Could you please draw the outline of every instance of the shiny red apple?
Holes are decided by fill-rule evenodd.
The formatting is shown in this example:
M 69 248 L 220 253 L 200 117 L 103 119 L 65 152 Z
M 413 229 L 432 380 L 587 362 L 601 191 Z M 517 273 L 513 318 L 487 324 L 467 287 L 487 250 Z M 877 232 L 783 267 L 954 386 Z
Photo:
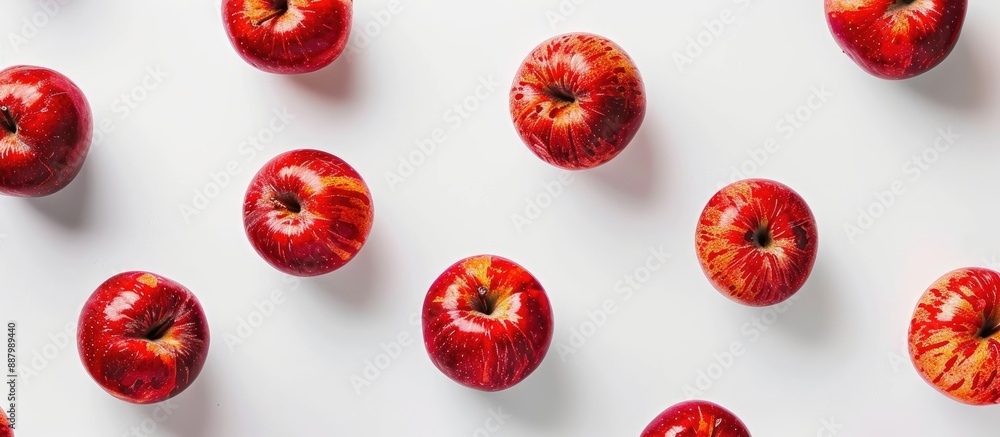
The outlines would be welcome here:
M 950 398 L 967 404 L 987 405 L 1000 403 L 1000 273 L 983 268 L 963 268 L 948 273 L 936 281 L 921 297 L 912 316 L 908 337 L 909 353 L 915 368 L 925 381 Z
M 179 394 L 194 382 L 205 364 L 210 344 L 209 328 L 203 309 L 194 295 L 185 287 L 169 279 L 148 272 L 127 272 L 113 276 L 98 287 L 85 304 L 80 316 L 77 341 L 80 355 L 86 370 L 101 387 L 113 396 L 129 402 L 145 404 L 163 401 Z
M 337 270 L 355 257 L 368 238 L 374 219 L 373 203 L 368 187 L 358 172 L 340 158 L 323 151 L 304 149 L 287 152 L 272 159 L 254 177 L 246 193 L 243 208 L 244 225 L 247 237 L 259 255 L 274 267 L 290 275 L 303 276 L 316 276 Z
M 423 305 L 422 324 L 425 347 L 434 365 L 451 379 L 465 386 L 486 391 L 500 391 L 516 385 L 537 369 L 549 349 L 553 334 L 553 319 L 550 303 L 544 290 L 536 278 L 519 265 L 507 259 L 491 255 L 481 255 L 464 259 L 454 264 L 441 274 L 429 289 Z
M 967 10 L 967 0 L 825 0 L 825 8 L 828 24 L 837 42 L 847 55 L 869 73 L 884 79 L 904 79 L 919 75 L 935 67 L 949 55 L 957 43 Z
M 742 421 L 731 412 L 719 405 L 705 401 L 696 400 L 679 403 L 662 412 L 645 428 L 640 437 L 751 437 L 750 433 Z
M 806 202 L 792 189 L 778 182 L 762 179 L 746 179 L 731 184 L 723 188 L 712 197 L 701 214 L 696 231 L 696 248 L 701 267 L 715 288 L 734 301 L 751 306 L 766 306 L 779 303 L 789 298 L 804 285 L 813 267 L 817 252 L 817 231 L 814 217 Z
M 345 49 L 352 24 L 353 0 L 224 0 L 222 8 L 226 31 L 233 46 L 242 58 L 255 67 L 266 72 L 284 74 L 295 74 L 311 72 L 322 68 L 333 62 Z
M 636 65 L 620 46 L 603 37 L 584 33 L 573 33 L 555 37 L 536 47 L 524 61 L 516 75 L 510 93 L 510 110 L 514 125 L 522 140 L 538 157 L 551 164 L 566 169 L 588 169 L 604 164 L 622 152 L 635 136 L 645 116 L 646 102 L 644 86 Z
M 0 71 L 0 193 L 24 197 L 38 197 L 52 194 L 66 187 L 80 172 L 91 145 L 93 126 L 91 109 L 83 93 L 70 79 L 50 69 L 32 66 L 13 66 Z

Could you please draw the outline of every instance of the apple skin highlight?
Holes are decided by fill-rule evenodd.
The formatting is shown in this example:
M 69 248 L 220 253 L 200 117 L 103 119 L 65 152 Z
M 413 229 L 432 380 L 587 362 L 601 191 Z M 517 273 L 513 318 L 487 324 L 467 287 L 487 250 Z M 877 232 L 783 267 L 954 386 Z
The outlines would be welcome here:
M 425 346 L 431 360 L 440 371 L 459 384 L 484 391 L 500 391 L 516 385 L 537 369 L 548 351 L 553 335 L 553 320 L 550 302 L 540 283 L 524 268 L 508 259 L 491 255 L 480 255 L 458 261 L 442 273 L 429 289 L 423 305 L 422 326 Z
M 343 267 L 357 255 L 367 240 L 374 222 L 374 208 L 371 194 L 364 180 L 356 170 L 340 158 L 323 151 L 308 149 L 300 149 L 281 154 L 266 163 L 253 178 L 244 198 L 243 211 L 244 226 L 247 237 L 258 254 L 275 268 L 287 274 L 306 277 L 326 274 Z
M 589 169 L 605 164 L 622 152 L 635 136 L 645 116 L 646 106 L 645 88 L 636 65 L 620 46 L 601 36 L 584 33 L 573 33 L 555 37 L 542 43 L 529 54 L 516 74 L 510 93 L 509 103 L 512 120 L 521 139 L 535 155 L 552 165 L 569 170 Z
M 711 402 L 699 400 L 693 400 L 680 403 L 670 407 L 659 415 L 645 428 L 639 437 L 752 437 L 745 425 L 735 414 L 721 406 Z
M 346 47 L 352 24 L 353 14 L 353 0 L 224 0 L 222 10 L 227 34 L 233 47 L 245 61 L 256 68 L 269 73 L 284 74 L 301 74 L 318 70 L 330 64 L 340 56 Z
M 939 64 L 952 52 L 959 38 L 967 10 L 967 0 L 825 0 L 825 9 L 828 25 L 837 43 L 850 58 L 867 72 L 879 78 L 894 80 L 905 79 L 925 73 Z
M 112 396 L 131 403 L 144 404 L 160 402 L 176 396 L 192 384 L 201 372 L 207 358 L 210 342 L 209 326 L 203 309 L 195 296 L 185 287 L 167 278 L 149 272 L 126 272 L 114 276 L 101 284 L 86 302 L 79 318 L 77 341 L 80 356 L 86 370 L 99 385 Z
M 0 193 L 20 197 L 42 197 L 58 192 L 70 184 L 82 169 L 92 143 L 93 121 L 91 109 L 82 90 L 67 77 L 47 68 L 21 65 L 0 70 Z

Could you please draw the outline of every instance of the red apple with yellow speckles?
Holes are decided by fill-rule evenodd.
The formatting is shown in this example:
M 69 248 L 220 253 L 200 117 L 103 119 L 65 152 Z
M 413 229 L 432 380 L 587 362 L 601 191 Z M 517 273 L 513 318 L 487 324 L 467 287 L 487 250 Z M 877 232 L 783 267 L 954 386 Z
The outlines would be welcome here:
M 86 302 L 79 318 L 77 344 L 82 361 L 87 371 L 102 388 L 115 397 L 133 403 L 146 404 L 160 402 L 178 395 L 194 382 L 205 364 L 210 344 L 209 328 L 204 312 L 197 298 L 184 286 L 158 275 L 145 272 L 125 272 L 112 277 L 99 286 Z
M 491 255 L 481 255 L 464 259 L 454 264 L 441 274 L 429 289 L 423 305 L 422 324 L 425 347 L 432 361 L 446 376 L 465 386 L 486 391 L 500 391 L 516 385 L 537 369 L 548 351 L 553 335 L 553 319 L 549 299 L 538 280 L 521 266 L 507 259 Z
M 908 338 L 909 353 L 916 370 L 931 386 L 952 399 L 971 405 L 988 405 L 1000 403 L 1000 325 L 1000 273 L 982 268 L 963 268 L 947 273 L 932 284 L 921 297 L 912 316 Z
M 700 216 L 696 232 L 696 250 L 702 269 L 714 287 L 732 300 L 749 306 L 767 306 L 779 303 L 789 298 L 804 285 L 813 267 L 817 252 L 817 231 L 814 216 L 804 199 L 786 185 L 766 179 L 748 179 L 733 183 L 723 188 L 711 198 Z
M 721 406 L 707 401 L 696 400 L 679 403 L 662 412 L 645 428 L 639 437 L 751 437 L 751 435 L 743 422 L 733 413 Z
M 373 202 L 367 185 L 355 169 L 338 157 L 320 150 L 302 149 L 284 153 L 267 162 L 253 179 L 246 193 L 243 208 L 244 225 L 247 237 L 259 255 L 274 267 L 288 274 L 298 276 L 317 276 L 339 269 L 354 258 L 367 240 L 374 220 Z
M 837 42 L 847 55 L 866 71 L 878 77 L 886 79 L 904 79 L 919 75 L 931 69 L 943 61 L 955 47 L 960 35 L 967 9 L 967 0 L 825 0 L 825 8 L 828 24 Z
M 623 48 L 606 38 L 588 33 L 574 33 L 558 36 L 542 43 L 527 56 L 516 75 L 510 93 L 510 111 L 517 133 L 531 151 L 544 161 L 561 168 L 574 170 L 593 168 L 610 161 L 625 149 L 637 132 L 645 116 L 646 102 L 644 86 L 636 65 Z
M 60 191 L 71 183 L 81 170 L 91 145 L 93 126 L 91 109 L 82 91 L 67 77 L 50 69 L 32 66 L 13 66 L 0 71 L 0 193 L 24 197 L 41 197 Z
M 284 74 L 295 74 L 311 72 L 327 66 L 340 56 L 346 47 L 352 23 L 353 0 L 223 0 L 223 13 L 226 31 L 233 46 L 242 58 L 254 67 L 266 72 Z

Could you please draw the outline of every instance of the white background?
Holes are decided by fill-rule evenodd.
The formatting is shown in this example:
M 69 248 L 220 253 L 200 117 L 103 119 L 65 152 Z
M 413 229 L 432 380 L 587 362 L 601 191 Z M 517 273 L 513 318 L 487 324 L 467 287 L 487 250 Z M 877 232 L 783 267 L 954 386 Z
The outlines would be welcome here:
M 80 177 L 65 191 L 45 199 L 0 198 L 0 321 L 18 320 L 21 377 L 17 436 L 121 436 L 138 426 L 159 436 L 472 436 L 495 411 L 510 416 L 493 436 L 636 436 L 657 413 L 686 397 L 684 388 L 711 370 L 711 385 L 698 394 L 736 412 L 757 436 L 825 436 L 824 421 L 838 424 L 837 435 L 995 436 L 1000 423 L 997 407 L 965 407 L 937 393 L 920 379 L 904 354 L 909 316 L 919 295 L 936 278 L 955 267 L 996 264 L 1000 253 L 995 191 L 1000 140 L 1000 4 L 973 0 L 960 45 L 943 65 L 922 77 L 899 83 L 869 77 L 842 54 L 827 30 L 821 1 L 669 2 L 584 0 L 553 26 L 546 11 L 558 11 L 558 0 L 489 2 L 400 0 L 401 8 L 384 27 L 372 15 L 388 6 L 384 0 L 356 3 L 351 52 L 320 73 L 290 78 L 258 72 L 238 58 L 226 39 L 216 1 L 66 2 L 34 32 L 24 26 L 47 2 L 26 0 L 6 3 L 0 18 L 2 65 L 37 63 L 65 73 L 85 91 L 95 115 L 112 130 L 93 148 Z M 647 117 L 635 141 L 609 165 L 576 174 L 550 204 L 543 185 L 564 173 L 538 160 L 521 144 L 509 120 L 506 90 L 523 57 L 543 39 L 568 31 L 591 31 L 614 39 L 632 55 L 644 76 L 649 100 Z M 489 395 L 460 387 L 434 369 L 411 322 L 432 280 L 456 259 L 489 252 L 513 258 L 539 277 L 553 301 L 556 330 L 552 349 L 538 371 L 514 389 Z M 206 308 L 214 340 L 205 370 L 195 384 L 172 402 L 165 421 L 153 406 L 133 406 L 106 395 L 87 375 L 64 331 L 93 289 L 110 275 L 133 268 L 158 272 L 191 288 Z M 798 298 L 781 316 L 732 303 L 711 288 L 698 266 L 693 245 L 695 222 L 706 200 L 770 137 L 781 147 L 744 175 L 773 178 L 792 186 L 812 205 L 821 234 L 817 266 Z M 355 261 L 327 277 L 291 282 L 258 258 L 244 237 L 240 216 L 243 192 L 256 169 L 282 150 L 320 148 L 348 160 L 367 179 L 375 199 L 376 221 L 371 238 Z M 843 226 L 852 222 L 898 179 L 906 189 L 862 234 L 849 238 Z M 737 18 L 681 70 L 674 57 L 727 9 Z M 628 299 L 614 290 L 660 247 L 673 256 Z M 915 178 L 904 170 L 949 126 L 962 137 Z M 403 334 L 412 339 L 359 394 L 351 381 Z M 275 109 L 295 116 L 255 157 L 240 152 L 241 142 L 266 130 Z M 481 77 L 501 85 L 462 122 L 445 121 L 450 108 L 475 93 Z M 541 195 L 545 208 L 520 230 L 511 219 Z M 419 165 L 404 181 L 391 187 L 385 177 L 413 155 Z M 424 158 L 414 144 L 441 128 L 448 139 Z M 596 331 L 586 320 L 610 298 L 618 307 Z M 736 341 L 744 351 L 724 372 L 711 364 Z M 280 289 L 287 298 L 264 318 L 254 307 Z M 215 197 L 186 220 L 180 209 L 206 190 Z M 243 343 L 227 347 L 241 320 L 258 322 Z M 557 353 L 582 327 L 589 335 L 573 355 Z M 815 89 L 834 93 L 817 110 L 801 110 Z M 776 122 L 798 109 L 806 120 L 791 132 Z M 211 184 L 232 160 L 239 170 L 222 188 Z M 151 89 L 140 89 L 149 68 L 168 74 Z M 745 327 L 762 316 L 772 323 L 758 337 Z M 119 99 L 130 92 L 145 98 L 131 109 Z M 362 45 L 366 25 L 374 37 Z

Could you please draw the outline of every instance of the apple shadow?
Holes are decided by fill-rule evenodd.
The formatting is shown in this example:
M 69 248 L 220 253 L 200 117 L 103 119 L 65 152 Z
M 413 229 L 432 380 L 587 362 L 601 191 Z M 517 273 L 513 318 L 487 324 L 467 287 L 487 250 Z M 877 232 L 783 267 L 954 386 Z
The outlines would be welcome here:
M 975 40 L 966 34 L 960 40 L 951 54 L 940 64 L 931 70 L 917 77 L 902 81 L 905 87 L 923 98 L 941 106 L 968 112 L 973 112 L 985 106 L 989 95 L 990 81 L 989 73 L 984 66 Z
M 837 330 L 834 313 L 839 310 L 834 299 L 838 290 L 838 286 L 829 272 L 829 268 L 822 258 L 818 258 L 808 279 L 802 288 L 796 293 L 791 305 L 786 312 L 776 324 L 776 328 L 781 329 L 801 338 L 803 344 L 823 345 L 830 341 Z
M 85 163 L 80 172 L 72 182 L 60 191 L 46 197 L 32 198 L 27 198 L 27 204 L 49 220 L 67 229 L 79 229 L 86 226 L 90 213 L 91 200 L 93 189 L 94 170 L 92 161 Z
M 164 424 L 165 428 L 180 436 L 193 437 L 207 436 L 211 435 L 209 427 L 211 416 L 210 412 L 212 408 L 218 408 L 218 404 L 213 402 L 208 385 L 210 380 L 203 373 L 196 382 L 178 400 L 180 407 L 176 413 Z
M 589 170 L 584 170 L 583 175 L 611 188 L 618 194 L 623 194 L 636 201 L 644 203 L 652 198 L 655 191 L 659 175 L 656 166 L 656 155 L 661 142 L 651 122 L 642 126 L 631 143 L 616 158 L 602 166 Z
M 574 397 L 566 391 L 569 386 L 565 380 L 566 374 L 551 348 L 547 357 L 536 371 L 516 386 L 500 392 L 475 392 L 484 405 L 483 409 L 502 407 L 505 413 L 511 415 L 511 420 L 525 423 L 531 426 L 534 435 L 552 435 L 562 428 L 563 422 L 570 418 L 570 402 Z
M 960 429 L 967 430 L 970 434 L 977 430 L 994 429 L 1000 426 L 1000 415 L 997 414 L 997 407 L 981 406 L 975 406 L 959 403 L 937 393 L 933 393 L 935 401 L 932 407 L 936 411 L 940 411 L 942 415 L 953 419 L 962 424 Z M 958 433 L 958 435 L 972 435 L 967 433 Z
M 318 277 L 304 278 L 303 283 L 306 288 L 322 296 L 331 298 L 342 304 L 346 304 L 356 309 L 363 309 L 370 308 L 377 299 L 379 291 L 379 259 L 386 259 L 382 252 L 385 246 L 381 240 L 380 232 L 374 229 L 369 238 L 355 258 L 338 270 Z
M 172 411 L 168 419 L 162 424 L 163 428 L 174 435 L 188 437 L 199 437 L 212 435 L 209 425 L 212 417 L 211 410 L 220 406 L 213 399 L 213 391 L 211 385 L 214 372 L 207 363 L 201 373 L 190 387 L 171 401 L 177 405 L 177 409 Z M 211 362 L 211 355 L 208 361 Z
M 291 82 L 298 87 L 306 90 L 312 95 L 318 95 L 331 100 L 350 101 L 357 94 L 356 77 L 356 70 L 359 60 L 354 57 L 350 57 L 348 53 L 344 53 L 330 65 L 314 72 L 289 76 Z

